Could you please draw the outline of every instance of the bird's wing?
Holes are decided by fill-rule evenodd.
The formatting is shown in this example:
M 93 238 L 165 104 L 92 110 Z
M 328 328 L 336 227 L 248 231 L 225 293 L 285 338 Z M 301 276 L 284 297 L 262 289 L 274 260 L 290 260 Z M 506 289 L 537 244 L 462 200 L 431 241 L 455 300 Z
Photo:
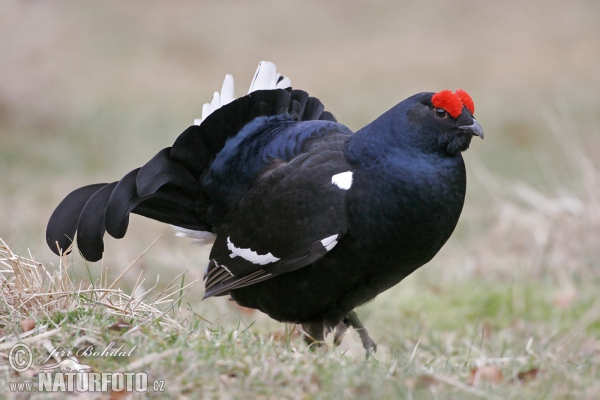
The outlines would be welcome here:
M 275 160 L 249 186 L 233 210 L 228 214 L 228 222 L 219 230 L 210 255 L 210 260 L 205 276 L 206 297 L 225 294 L 230 290 L 250 285 L 311 264 L 332 250 L 345 234 L 347 230 L 347 219 L 345 203 L 346 194 L 351 184 L 351 170 L 343 155 L 342 149 L 347 136 L 341 133 L 327 136 L 313 143 L 308 150 L 288 161 Z

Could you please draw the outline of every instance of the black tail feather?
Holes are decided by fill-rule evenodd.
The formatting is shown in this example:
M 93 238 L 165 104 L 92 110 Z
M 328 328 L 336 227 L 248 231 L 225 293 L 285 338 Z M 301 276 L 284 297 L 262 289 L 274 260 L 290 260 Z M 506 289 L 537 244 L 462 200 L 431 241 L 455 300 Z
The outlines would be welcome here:
M 46 232 L 46 240 L 48 245 L 53 252 L 58 255 L 70 246 L 74 238 L 77 228 L 80 214 L 86 203 L 91 196 L 106 185 L 106 183 L 100 183 L 82 187 L 75 190 L 65 197 L 54 211 L 49 220 Z
M 137 195 L 136 178 L 140 168 L 131 171 L 127 174 L 118 182 L 109 199 L 106 208 L 105 222 L 106 232 L 115 238 L 119 239 L 124 237 L 128 227 L 129 219 L 129 215 L 132 210 L 145 199 Z
M 81 254 L 86 260 L 93 261 L 101 260 L 104 249 L 103 238 L 105 231 L 105 222 L 104 224 L 106 206 L 113 191 L 118 182 L 114 182 L 106 185 L 91 196 L 81 211 L 77 228 L 77 245 Z
M 116 238 L 121 239 L 126 233 L 129 222 L 129 216 L 131 212 L 162 222 L 190 229 L 210 230 L 209 226 L 202 220 L 198 200 L 193 197 L 188 190 L 184 190 L 177 186 L 169 184 L 162 185 L 155 193 L 142 197 L 138 196 L 137 192 L 136 179 L 140 169 L 138 168 L 125 175 L 118 183 L 112 193 L 106 207 L 106 213 L 104 221 L 107 233 Z
M 201 133 L 201 126 L 192 125 L 181 134 L 177 138 L 170 151 L 170 158 L 181 163 L 197 177 L 204 171 L 207 165 L 208 154 L 209 150 Z
M 301 120 L 304 112 L 304 109 L 309 98 L 309 96 L 307 92 L 300 90 L 292 90 L 292 96 L 290 107 L 290 114 L 294 119 Z
M 336 118 L 333 115 L 333 114 L 327 111 L 324 111 L 319 118 L 321 120 L 326 120 L 330 121 L 337 122 Z
M 202 219 L 204 213 L 198 211 L 198 202 L 177 188 L 168 186 L 162 188 L 157 193 L 141 203 L 132 210 L 133 213 L 165 223 L 188 229 L 206 231 L 211 231 L 213 228 Z
M 307 102 L 302 115 L 302 120 L 318 120 L 323 112 L 324 108 L 323 104 L 317 99 L 313 97 L 310 97 Z
M 137 195 L 140 197 L 146 197 L 155 193 L 163 186 L 167 184 L 173 185 L 182 189 L 192 195 L 196 190 L 196 180 L 189 170 L 180 163 L 171 159 L 170 156 L 171 148 L 169 147 L 162 150 L 139 170 L 136 179 Z

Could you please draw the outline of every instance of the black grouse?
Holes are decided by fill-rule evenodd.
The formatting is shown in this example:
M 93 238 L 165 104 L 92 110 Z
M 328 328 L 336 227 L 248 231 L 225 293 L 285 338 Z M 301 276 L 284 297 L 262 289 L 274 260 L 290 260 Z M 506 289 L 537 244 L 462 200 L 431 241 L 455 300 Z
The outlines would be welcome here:
M 308 342 L 323 340 L 325 334 L 335 329 L 336 342 L 350 325 L 357 330 L 368 353 L 376 346 L 353 310 L 393 286 L 433 258 L 454 231 L 465 199 L 466 175 L 461 152 L 467 149 L 474 135 L 484 138 L 482 128 L 474 117 L 474 102 L 464 90 L 419 93 L 406 99 L 355 133 L 335 120 L 319 100 L 300 90 L 293 90 L 289 79 L 277 73 L 274 63 L 260 62 L 247 96 L 235 99 L 232 76 L 227 75 L 222 88 L 203 109 L 202 117 L 178 137 L 173 145 L 162 150 L 143 166 L 128 173 L 119 181 L 86 186 L 73 191 L 58 205 L 47 225 L 47 243 L 57 255 L 69 248 L 77 232 L 77 245 L 84 259 L 96 261 L 102 257 L 104 232 L 121 239 L 126 233 L 131 212 L 175 226 L 184 235 L 201 239 L 215 238 L 205 276 L 205 297 L 228 295 L 240 305 L 259 310 L 280 321 L 302 324 Z

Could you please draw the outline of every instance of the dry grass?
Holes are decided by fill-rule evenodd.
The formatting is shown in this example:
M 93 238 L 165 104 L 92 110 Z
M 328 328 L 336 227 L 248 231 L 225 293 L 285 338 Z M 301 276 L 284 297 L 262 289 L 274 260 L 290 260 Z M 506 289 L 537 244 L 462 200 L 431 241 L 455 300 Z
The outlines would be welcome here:
M 0 237 L 0 284 L 2 299 L 0 318 L 0 326 L 5 328 L 13 326 L 17 322 L 29 319 L 52 321 L 57 313 L 67 314 L 73 311 L 97 313 L 106 317 L 131 319 L 138 324 L 150 323 L 158 320 L 170 327 L 180 327 L 179 323 L 167 314 L 180 301 L 182 297 L 197 280 L 184 286 L 178 286 L 174 281 L 179 281 L 180 275 L 162 290 L 157 291 L 158 281 L 148 289 L 143 289 L 145 281 L 140 273 L 130 295 L 116 286 L 120 280 L 135 264 L 139 258 L 133 261 L 112 283 L 108 284 L 106 278 L 90 283 L 83 280 L 75 282 L 71 276 L 72 263 L 68 262 L 68 256 L 64 255 L 60 258 L 60 264 L 57 268 L 48 267 L 34 260 L 32 255 L 28 258 L 14 254 Z M 5 335 L 1 341 L 10 340 Z

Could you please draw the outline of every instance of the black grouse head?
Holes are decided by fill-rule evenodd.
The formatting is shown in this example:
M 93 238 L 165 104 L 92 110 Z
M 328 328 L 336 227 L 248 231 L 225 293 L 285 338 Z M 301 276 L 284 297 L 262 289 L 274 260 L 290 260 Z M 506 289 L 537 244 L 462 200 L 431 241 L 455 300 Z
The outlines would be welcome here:
M 474 135 L 483 138 L 484 134 L 480 124 L 474 119 L 474 104 L 472 99 L 465 91 L 459 90 L 453 93 L 447 89 L 436 93 L 427 92 L 416 94 L 399 104 L 400 108 L 398 111 L 406 113 L 405 125 L 402 130 L 404 134 L 402 140 L 408 142 L 411 147 L 415 147 L 426 153 L 439 152 L 451 155 L 455 155 L 467 149 Z

